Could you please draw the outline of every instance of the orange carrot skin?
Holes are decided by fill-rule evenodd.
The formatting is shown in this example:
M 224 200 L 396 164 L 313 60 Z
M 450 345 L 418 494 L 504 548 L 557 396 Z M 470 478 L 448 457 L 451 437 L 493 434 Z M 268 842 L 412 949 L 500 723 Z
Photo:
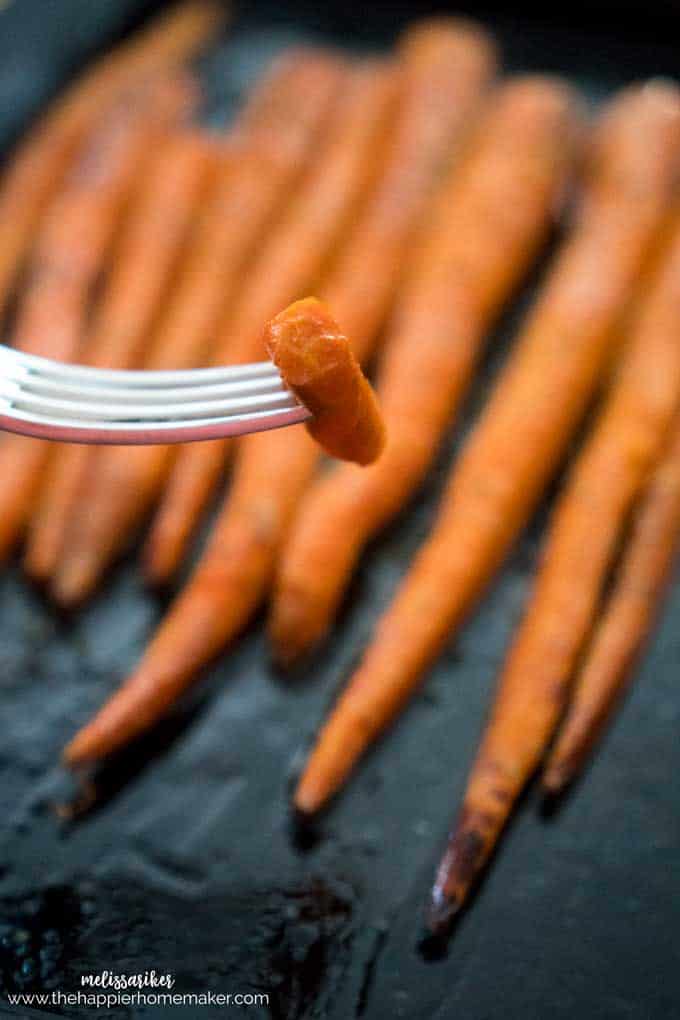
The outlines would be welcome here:
M 84 146 L 46 218 L 38 238 L 12 339 L 14 346 L 31 353 L 46 355 L 59 360 L 70 360 L 76 355 L 85 325 L 88 299 L 94 282 L 106 262 L 137 172 L 147 158 L 149 141 L 161 134 L 170 123 L 184 117 L 195 101 L 195 84 L 183 78 L 156 84 L 148 96 L 141 95 L 135 104 L 124 100 L 109 114 Z M 51 445 L 13 435 L 0 439 L 0 465 L 4 477 L 13 481 L 1 492 L 0 558 L 7 556 L 26 524 L 42 470 L 51 449 Z
M 380 182 L 330 268 L 322 289 L 322 298 L 340 319 L 360 362 L 369 357 L 402 272 L 405 248 L 435 183 L 448 162 L 456 161 L 470 122 L 496 69 L 495 47 L 489 37 L 473 25 L 458 19 L 436 19 L 411 26 L 397 47 L 404 81 L 397 122 L 384 159 Z M 222 474 L 232 443 L 200 444 L 180 452 L 152 535 L 147 560 L 147 577 L 154 584 L 165 584 L 175 572 L 203 510 Z M 302 430 L 289 430 L 288 458 L 306 460 L 310 478 L 318 461 L 318 452 Z M 366 279 L 366 267 L 370 265 L 370 286 Z M 290 477 L 302 477 L 297 468 Z
M 531 77 L 506 84 L 492 102 L 462 167 L 445 182 L 437 200 L 419 258 L 415 260 L 393 317 L 379 383 L 380 402 L 387 421 L 388 446 L 377 464 L 362 472 L 347 464 L 325 474 L 306 495 L 282 554 L 269 629 L 277 660 L 287 663 L 297 658 L 325 634 L 364 543 L 402 506 L 421 480 L 469 380 L 486 331 L 545 238 L 574 160 L 578 119 L 573 95 L 561 83 Z
M 382 451 L 385 443 L 385 430 L 379 407 L 372 389 L 352 352 L 350 344 L 325 306 L 315 298 L 306 298 L 292 304 L 268 323 L 262 341 L 287 386 L 312 413 L 313 417 L 306 425 L 308 432 L 331 455 L 364 465 L 375 461 Z
M 287 197 L 289 188 L 298 180 L 327 111 L 344 79 L 344 67 L 334 58 L 314 51 L 298 55 L 297 62 L 278 61 L 247 103 L 231 137 L 215 189 L 208 198 L 171 301 L 157 327 L 144 365 L 154 369 L 191 367 L 209 360 L 209 350 L 223 311 L 233 301 L 250 260 L 255 256 L 258 243 Z M 113 448 L 100 451 L 78 503 L 87 507 L 87 515 L 74 517 L 64 540 L 52 587 L 54 598 L 67 605 L 80 601 L 92 590 L 105 567 L 122 549 L 149 512 L 160 491 L 177 452 L 175 448 L 156 446 L 132 451 Z M 275 138 L 281 138 L 281 149 L 274 148 Z M 277 100 L 268 103 L 267 93 Z
M 653 475 L 636 511 L 632 527 L 612 589 L 580 670 L 556 742 L 544 768 L 543 787 L 551 794 L 559 793 L 578 775 L 599 739 L 631 679 L 633 669 L 660 608 L 680 543 L 680 433 L 676 426 L 670 447 Z
M 157 155 L 146 170 L 113 255 L 113 265 L 89 332 L 79 356 L 81 362 L 104 368 L 130 368 L 138 365 L 155 316 L 159 309 L 165 288 L 171 280 L 192 221 L 212 176 L 215 163 L 214 144 L 201 133 L 184 131 L 169 136 L 162 141 Z M 32 517 L 24 565 L 28 574 L 36 581 L 46 581 L 54 570 L 68 522 L 84 473 L 96 452 L 85 446 L 65 444 L 52 448 L 46 479 L 40 490 L 38 506 Z
M 433 916 L 439 922 L 460 906 L 477 870 L 461 855 L 461 848 L 473 843 L 479 848 L 479 867 L 486 861 L 522 788 L 539 763 L 566 704 L 576 661 L 593 623 L 606 579 L 618 549 L 627 514 L 659 455 L 680 403 L 680 353 L 676 333 L 677 309 L 680 305 L 680 224 L 679 220 L 635 320 L 619 371 L 612 384 L 611 391 L 566 482 L 547 535 L 533 593 L 505 665 L 492 718 L 484 737 L 464 803 L 459 832 L 455 829 L 433 892 Z
M 226 6 L 200 1 L 182 4 L 153 23 L 100 61 L 67 89 L 30 131 L 13 155 L 0 185 L 0 317 L 4 311 L 43 212 L 61 184 L 64 175 L 77 147 L 108 105 L 124 94 L 128 94 L 145 79 L 178 66 L 218 30 L 225 19 Z
M 599 191 L 599 203 L 587 196 L 588 216 L 580 219 L 556 260 L 504 371 L 453 469 L 433 531 L 418 554 L 382 620 L 365 655 L 323 729 L 295 792 L 296 807 L 307 814 L 318 810 L 344 782 L 364 750 L 385 729 L 411 697 L 421 677 L 453 630 L 460 625 L 500 564 L 522 526 L 526 523 L 586 408 L 615 345 L 621 312 L 660 233 L 673 195 L 680 140 L 680 92 L 665 84 L 624 91 L 606 110 L 595 142 L 606 137 L 616 172 L 605 162 L 605 175 L 595 173 L 590 186 Z M 610 186 L 603 189 L 601 176 L 609 177 Z

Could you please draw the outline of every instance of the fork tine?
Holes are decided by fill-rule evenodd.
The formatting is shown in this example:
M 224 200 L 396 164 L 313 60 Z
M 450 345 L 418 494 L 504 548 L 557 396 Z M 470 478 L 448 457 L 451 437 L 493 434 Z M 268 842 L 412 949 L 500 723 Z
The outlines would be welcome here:
M 225 383 L 271 376 L 276 370 L 270 361 L 245 364 L 183 370 L 166 370 L 158 371 L 102 369 L 59 362 L 0 346 L 0 367 L 11 369 L 16 366 L 45 378 L 63 379 L 88 385 L 103 385 L 127 388 L 133 387 L 154 388 L 158 386 L 194 386 L 207 383 Z
M 291 393 L 285 390 L 277 393 L 248 395 L 233 399 L 194 401 L 150 405 L 146 403 L 109 403 L 81 398 L 80 400 L 61 400 L 27 393 L 19 389 L 17 394 L 8 396 L 13 409 L 44 415 L 56 415 L 63 418 L 116 422 L 145 421 L 181 421 L 191 419 L 226 417 L 248 413 L 278 409 L 289 409 L 299 405 Z M 2 387 L 0 383 L 0 396 L 2 396 Z
M 133 387 L 94 385 L 52 379 L 33 373 L 17 381 L 23 392 L 59 398 L 126 402 L 131 401 L 147 403 L 184 402 L 213 399 L 225 399 L 262 393 L 285 392 L 284 384 L 276 371 L 268 375 L 257 376 L 251 379 L 242 379 L 217 383 L 210 382 L 193 386 L 179 386 Z
M 216 439 L 241 435 L 255 431 L 264 431 L 300 423 L 311 416 L 306 408 L 298 404 L 295 408 L 238 415 L 227 418 L 222 417 L 170 423 L 166 421 L 147 422 L 142 425 L 123 427 L 119 423 L 107 422 L 89 422 L 80 426 L 74 420 L 17 411 L 8 415 L 0 412 L 0 429 L 28 436 L 65 442 L 86 443 L 101 445 L 129 445 L 169 444 Z

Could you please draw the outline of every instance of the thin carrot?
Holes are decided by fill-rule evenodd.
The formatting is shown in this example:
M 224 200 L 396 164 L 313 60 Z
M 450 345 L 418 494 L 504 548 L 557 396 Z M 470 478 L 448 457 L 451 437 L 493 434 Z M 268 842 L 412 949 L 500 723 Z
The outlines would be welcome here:
M 680 305 L 680 219 L 668 252 L 664 254 L 631 331 L 624 357 L 601 411 L 569 475 L 548 530 L 532 595 L 504 666 L 492 715 L 474 765 L 458 824 L 453 828 L 432 895 L 430 922 L 433 928 L 442 928 L 458 910 L 495 845 L 523 787 L 539 763 L 566 704 L 577 659 L 592 626 L 608 572 L 614 560 L 623 533 L 626 516 L 659 455 L 680 402 L 680 346 L 677 342 L 677 310 Z
M 95 122 L 120 95 L 129 93 L 143 80 L 175 67 L 186 59 L 217 31 L 226 18 L 227 7 L 205 0 L 191 0 L 179 5 L 97 63 L 66 90 L 29 132 L 13 154 L 0 184 L 0 317 L 4 311 L 43 212 L 60 185 L 76 149 Z
M 600 737 L 631 679 L 633 668 L 660 608 L 680 545 L 680 430 L 676 424 L 669 448 L 653 475 L 646 491 L 641 498 L 612 588 L 576 679 L 572 695 L 554 747 L 548 758 L 543 777 L 544 788 L 551 794 L 559 793 L 576 778 Z
M 295 793 L 295 804 L 301 812 L 314 813 L 339 789 L 365 750 L 401 711 L 447 638 L 462 623 L 531 514 L 586 409 L 617 340 L 617 323 L 668 214 L 680 158 L 680 90 L 658 83 L 625 91 L 608 107 L 598 130 L 586 192 L 587 217 L 578 217 L 483 412 L 451 473 L 434 529 L 416 557 L 393 602 L 384 615 L 363 660 L 323 728 Z
M 310 297 L 293 303 L 271 320 L 264 336 L 264 345 L 288 389 L 292 391 L 313 415 L 305 424 L 310 435 L 332 456 L 365 465 L 375 461 L 384 448 L 385 431 L 381 413 L 373 390 L 358 364 L 349 342 L 322 302 Z
M 412 26 L 404 35 L 397 49 L 405 80 L 398 118 L 384 161 L 384 171 L 374 193 L 361 214 L 322 285 L 322 296 L 338 317 L 351 338 L 360 361 L 369 356 L 401 274 L 406 246 L 435 182 L 448 162 L 455 162 L 472 117 L 495 70 L 494 43 L 476 25 L 455 19 L 437 19 Z M 231 443 L 195 445 L 181 452 L 174 468 L 147 546 L 146 565 L 149 581 L 164 585 L 177 569 L 200 516 L 220 478 Z M 308 477 L 312 474 L 319 452 L 301 430 L 290 431 L 284 457 L 307 460 Z M 290 484 L 303 474 L 296 470 L 290 472 Z M 271 439 L 279 447 L 281 440 Z
M 61 360 L 72 360 L 82 339 L 92 288 L 107 260 L 137 174 L 148 156 L 150 142 L 159 137 L 169 124 L 184 116 L 195 93 L 193 83 L 183 78 L 156 84 L 148 95 L 120 101 L 88 139 L 47 214 L 37 240 L 12 337 L 13 344 L 23 350 Z M 50 444 L 9 434 L 0 440 L 0 472 L 8 482 L 0 493 L 0 558 L 8 554 L 23 530 L 50 450 Z
M 261 324 L 298 295 L 316 273 L 337 240 L 374 171 L 380 137 L 393 107 L 398 81 L 391 68 L 375 62 L 352 71 L 334 116 L 326 141 L 297 194 L 274 227 L 261 255 L 250 266 L 239 260 L 239 274 L 233 274 L 234 289 L 248 277 L 233 315 L 218 342 L 228 354 L 219 361 L 243 362 L 262 358 Z M 140 522 L 158 494 L 172 462 L 173 451 L 160 447 L 136 449 L 131 455 L 113 447 L 99 458 L 95 492 L 87 504 L 86 519 L 72 531 L 72 539 L 55 580 L 54 592 L 59 602 L 73 604 L 86 596 L 136 524 Z M 258 218 L 260 233 L 251 239 L 256 242 L 269 225 Z M 288 189 L 277 185 L 276 193 L 281 204 Z M 161 335 L 164 353 L 170 351 L 166 332 Z M 189 321 L 197 313 L 192 306 L 185 308 Z M 238 191 L 231 198 L 238 203 Z
M 158 152 L 144 172 L 113 255 L 113 265 L 79 354 L 79 361 L 98 367 L 130 369 L 139 363 L 154 320 L 158 313 L 166 288 L 170 285 L 193 220 L 212 177 L 215 164 L 215 145 L 200 132 L 182 131 L 170 135 L 160 143 Z M 38 505 L 32 516 L 24 565 L 29 575 L 36 580 L 45 581 L 50 577 L 58 558 L 63 538 L 84 473 L 96 452 L 86 446 L 65 444 L 52 448 L 46 478 L 40 489 Z
M 495 96 L 461 168 L 449 176 L 439 193 L 420 252 L 404 282 L 386 340 L 386 353 L 379 377 L 380 403 L 387 421 L 387 447 L 378 462 L 366 471 L 344 464 L 325 474 L 311 489 L 302 504 L 281 556 L 270 625 L 277 660 L 287 662 L 297 658 L 326 632 L 364 543 L 404 504 L 424 475 L 445 429 L 466 390 L 487 331 L 538 250 L 559 207 L 569 170 L 573 169 L 578 119 L 573 95 L 563 84 L 543 78 L 524 78 L 507 83 Z
M 218 572 L 213 571 L 214 560 L 208 558 L 202 569 L 202 583 L 188 590 L 193 609 L 203 606 L 207 614 L 199 613 L 198 621 L 204 621 L 197 635 L 192 613 L 179 615 L 179 627 L 165 628 L 155 641 L 165 649 L 157 662 L 152 661 L 113 697 L 104 710 L 74 738 L 65 753 L 67 763 L 74 765 L 110 752 L 144 730 L 172 703 L 194 673 L 192 657 L 186 658 L 187 645 L 191 645 L 197 655 L 206 655 L 206 642 L 215 650 L 213 625 L 216 605 L 221 606 L 219 591 L 222 582 L 223 564 L 218 560 Z M 349 387 L 351 398 L 358 378 L 365 387 L 367 382 L 348 351 L 348 343 L 325 307 L 315 299 L 306 299 L 292 304 L 266 325 L 262 337 L 263 346 L 278 355 L 295 348 L 295 359 L 285 358 L 287 366 L 315 364 L 312 385 L 304 392 L 323 417 L 329 405 L 338 423 L 341 413 L 335 406 L 335 392 L 329 395 L 327 384 L 328 372 L 334 375 L 342 390 L 347 389 L 348 376 L 342 371 L 342 380 L 337 378 L 338 364 L 350 365 Z M 376 422 L 357 422 L 355 402 L 350 398 L 345 411 L 346 418 L 371 442 Z M 264 457 L 252 464 L 256 473 L 252 480 L 255 485 L 269 466 Z M 266 541 L 267 520 L 253 523 L 248 504 L 244 507 L 247 526 L 259 526 Z M 213 538 L 213 544 L 220 541 L 219 528 Z M 248 578 L 240 578 L 240 583 L 247 583 Z

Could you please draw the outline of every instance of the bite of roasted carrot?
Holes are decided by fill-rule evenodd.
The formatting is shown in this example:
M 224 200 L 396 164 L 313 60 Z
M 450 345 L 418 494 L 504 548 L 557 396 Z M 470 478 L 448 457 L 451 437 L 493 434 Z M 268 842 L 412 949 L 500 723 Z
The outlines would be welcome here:
M 268 323 L 263 337 L 264 345 L 286 384 L 312 413 L 312 419 L 305 424 L 309 433 L 331 456 L 365 465 L 375 461 L 383 450 L 385 442 L 385 428 L 376 398 L 354 355 L 350 344 L 323 304 L 315 298 L 307 298 L 292 304 Z

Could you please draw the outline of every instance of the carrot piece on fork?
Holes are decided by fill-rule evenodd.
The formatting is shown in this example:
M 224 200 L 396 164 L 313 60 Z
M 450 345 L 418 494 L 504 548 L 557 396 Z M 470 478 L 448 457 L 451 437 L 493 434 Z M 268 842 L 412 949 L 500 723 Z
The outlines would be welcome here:
M 314 298 L 296 302 L 278 314 L 264 329 L 262 344 L 284 361 L 288 371 L 298 378 L 300 366 L 313 370 L 304 377 L 304 394 L 318 413 L 321 437 L 336 444 L 338 434 L 343 433 L 342 452 L 352 456 L 366 449 L 374 449 L 381 436 L 381 422 L 372 403 L 372 391 L 349 350 L 348 342 L 324 305 Z M 151 724 L 175 699 L 193 673 L 193 662 L 186 654 L 188 645 L 199 655 L 205 654 L 205 643 L 211 641 L 210 632 L 215 603 L 213 582 L 219 581 L 219 574 L 211 579 L 209 571 L 203 573 L 203 584 L 188 590 L 192 602 L 209 610 L 207 618 L 200 614 L 197 620 L 206 619 L 207 625 L 196 630 L 196 621 L 190 613 L 184 617 L 191 629 L 186 628 L 180 615 L 179 626 L 162 632 L 157 639 L 168 652 L 175 648 L 178 654 L 167 660 L 169 667 L 158 673 L 158 667 L 165 661 L 163 656 L 147 670 L 142 670 L 114 696 L 98 717 L 76 736 L 65 752 L 67 763 L 74 765 L 98 757 L 124 744 Z M 343 410 L 336 398 L 347 395 L 345 413 L 348 427 L 356 429 L 356 441 L 352 443 L 342 427 Z M 258 472 L 268 469 L 267 461 L 261 460 L 254 466 Z M 356 398 L 357 382 L 362 390 L 358 416 Z M 220 541 L 218 531 L 213 541 Z
M 112 266 L 79 354 L 79 361 L 96 367 L 123 369 L 134 367 L 140 363 L 154 321 L 158 314 L 167 287 L 171 284 L 193 220 L 213 176 L 216 154 L 215 144 L 202 133 L 187 130 L 169 134 L 159 145 L 158 152 L 143 172 L 137 192 L 132 198 L 128 215 L 112 257 Z M 46 479 L 40 489 L 38 504 L 31 518 L 24 567 L 33 580 L 46 581 L 51 575 L 58 558 L 63 538 L 85 471 L 96 451 L 83 445 L 63 444 L 51 449 Z
M 0 316 L 4 312 L 43 212 L 58 189 L 78 146 L 95 123 L 120 96 L 129 94 L 134 87 L 157 74 L 171 70 L 188 58 L 219 29 L 226 16 L 226 7 L 208 0 L 188 0 L 155 21 L 89 69 L 57 99 L 20 144 L 11 158 L 0 185 Z
M 183 76 L 156 83 L 135 98 L 122 99 L 92 134 L 77 157 L 57 198 L 49 209 L 36 242 L 11 341 L 23 351 L 67 361 L 76 357 L 83 336 L 93 288 L 107 261 L 136 177 L 149 153 L 149 142 L 159 138 L 168 125 L 182 118 L 195 101 L 195 82 Z M 44 466 L 52 448 L 49 443 L 7 434 L 0 439 L 0 470 L 9 483 L 0 492 L 0 558 L 8 555 L 27 523 Z
M 292 304 L 270 322 L 265 337 L 266 349 L 287 386 L 312 413 L 312 418 L 305 423 L 308 432 L 330 455 L 364 465 L 375 461 L 382 451 L 385 441 L 384 424 L 374 392 L 359 366 L 348 341 L 321 302 L 314 298 L 306 298 Z
M 550 523 L 532 594 L 525 615 L 507 657 L 491 717 L 474 765 L 458 823 L 453 829 L 432 895 L 431 924 L 440 929 L 461 905 L 471 885 L 490 854 L 521 791 L 539 763 L 568 700 L 574 668 L 594 621 L 607 576 L 619 548 L 628 514 L 661 451 L 680 403 L 680 346 L 677 341 L 677 311 L 680 306 L 680 223 L 677 219 L 668 250 L 662 248 L 661 261 L 630 330 L 627 347 L 604 404 L 567 479 Z
M 340 465 L 317 481 L 306 496 L 281 554 L 269 630 L 278 662 L 290 663 L 317 642 L 327 629 L 364 543 L 408 500 L 434 456 L 439 441 L 470 380 L 485 334 L 538 250 L 557 211 L 576 157 L 578 128 L 575 97 L 564 84 L 549 79 L 528 77 L 512 81 L 499 89 L 482 121 L 460 169 L 455 169 L 438 194 L 423 240 L 391 317 L 379 379 L 380 402 L 387 421 L 387 448 L 377 463 L 363 472 L 350 465 Z
M 578 215 L 484 409 L 451 473 L 433 530 L 421 548 L 381 621 L 361 662 L 325 723 L 299 782 L 293 802 L 301 813 L 315 813 L 343 784 L 362 755 L 395 718 L 417 688 L 422 675 L 488 584 L 540 498 L 588 405 L 616 345 L 622 312 L 662 231 L 673 198 L 680 155 L 680 91 L 669 84 L 655 84 L 626 90 L 608 106 L 597 129 L 585 186 L 587 215 Z
M 237 286 L 242 285 L 234 316 L 228 316 L 227 341 L 221 362 L 246 362 L 263 358 L 261 325 L 297 296 L 316 273 L 337 240 L 374 171 L 377 154 L 376 136 L 383 131 L 395 101 L 398 79 L 389 65 L 375 62 L 351 72 L 318 158 L 314 161 L 297 194 L 277 220 L 260 256 L 249 266 L 239 259 L 240 272 L 233 275 L 234 298 Z M 98 457 L 96 475 L 82 520 L 72 528 L 52 589 L 60 603 L 73 604 L 81 601 L 92 589 L 105 567 L 120 549 L 133 526 L 139 524 L 161 489 L 176 451 L 165 447 L 139 447 L 132 451 L 111 448 Z M 172 345 L 167 332 L 162 329 L 157 340 L 166 366 L 177 365 L 181 351 L 180 367 L 204 355 L 213 335 L 204 334 L 200 351 L 188 341 L 190 325 L 202 303 L 197 300 L 182 305 L 182 330 L 178 316 L 172 320 Z M 259 232 L 252 231 L 248 240 L 256 242 L 269 225 L 258 218 Z M 258 152 L 247 173 L 260 178 Z M 287 191 L 278 178 L 276 193 L 282 203 Z M 206 277 L 191 272 L 199 289 Z M 216 295 L 221 298 L 217 313 L 225 306 L 224 288 Z M 231 198 L 238 210 L 239 192 L 233 191 Z M 205 254 L 210 259 L 216 256 L 206 245 Z
M 614 581 L 575 681 L 573 691 L 554 746 L 546 762 L 542 782 L 545 790 L 552 795 L 561 793 L 579 774 L 630 681 L 633 667 L 649 634 L 661 604 L 680 544 L 680 430 L 676 422 L 670 445 L 640 499 Z
M 473 24 L 456 19 L 433 19 L 410 28 L 400 40 L 398 55 L 404 81 L 397 121 L 383 160 L 384 168 L 378 183 L 322 282 L 322 296 L 351 338 L 359 361 L 369 357 L 401 274 L 407 243 L 436 181 L 448 163 L 456 164 L 460 148 L 464 145 L 472 117 L 496 68 L 495 50 L 491 39 Z M 179 453 L 146 548 L 146 570 L 148 579 L 157 586 L 168 582 L 178 567 L 197 523 L 219 479 L 233 443 L 226 442 L 189 447 Z M 319 451 L 302 430 L 289 430 L 285 442 L 270 436 L 270 444 L 278 447 L 284 460 L 267 497 L 273 506 L 279 493 L 282 501 L 289 502 L 280 485 L 300 489 L 318 462 Z M 288 472 L 284 464 L 295 461 L 297 466 Z M 230 358 L 226 345 L 222 356 Z

